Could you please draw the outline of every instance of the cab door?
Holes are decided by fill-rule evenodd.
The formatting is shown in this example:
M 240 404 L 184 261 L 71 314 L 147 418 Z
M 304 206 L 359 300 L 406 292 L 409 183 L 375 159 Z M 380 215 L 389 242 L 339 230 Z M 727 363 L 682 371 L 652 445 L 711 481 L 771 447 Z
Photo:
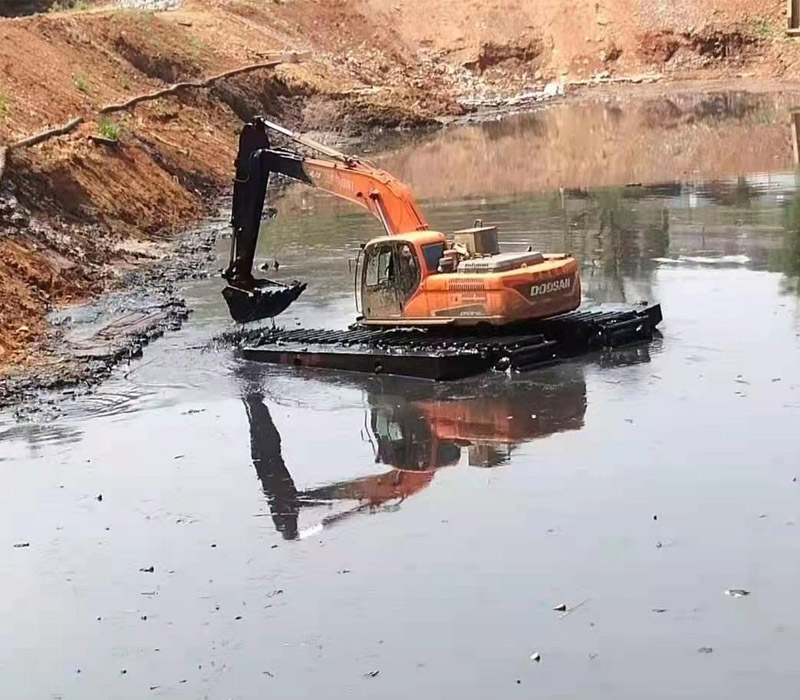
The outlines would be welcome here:
M 402 241 L 390 241 L 377 243 L 366 248 L 362 280 L 362 309 L 366 319 L 385 319 L 402 317 L 405 304 L 418 290 L 421 279 L 421 271 L 414 249 L 409 243 Z
M 394 318 L 402 316 L 402 304 L 398 293 L 396 263 L 396 245 L 392 242 L 384 242 L 366 246 L 365 257 L 363 266 L 361 295 L 363 313 L 366 319 L 377 319 Z

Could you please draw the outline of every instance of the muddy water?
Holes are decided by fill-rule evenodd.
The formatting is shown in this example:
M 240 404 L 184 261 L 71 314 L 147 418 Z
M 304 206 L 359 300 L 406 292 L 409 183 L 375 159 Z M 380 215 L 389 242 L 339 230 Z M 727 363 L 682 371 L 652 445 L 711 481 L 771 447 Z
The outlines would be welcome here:
M 480 218 L 500 225 L 506 248 L 569 249 L 581 257 L 587 298 L 603 301 L 660 300 L 664 309 L 663 337 L 650 346 L 604 353 L 525 376 L 490 376 L 443 386 L 407 380 L 292 371 L 248 365 L 206 341 L 227 326 L 216 279 L 195 282 L 185 290 L 195 313 L 184 329 L 159 341 L 94 394 L 43 412 L 35 423 L 0 422 L 0 688 L 8 698 L 500 697 L 585 698 L 796 698 L 798 687 L 800 551 L 800 296 L 800 199 L 797 195 L 795 124 L 789 98 L 730 96 L 575 105 L 387 144 L 373 155 L 415 187 L 434 227 L 450 231 Z M 353 315 L 348 256 L 379 228 L 373 221 L 332 199 L 294 188 L 278 203 L 279 217 L 266 225 L 259 262 L 281 261 L 276 278 L 307 278 L 310 291 L 285 315 L 285 323 L 345 326 Z M 748 597 L 725 596 L 725 589 L 746 589 Z

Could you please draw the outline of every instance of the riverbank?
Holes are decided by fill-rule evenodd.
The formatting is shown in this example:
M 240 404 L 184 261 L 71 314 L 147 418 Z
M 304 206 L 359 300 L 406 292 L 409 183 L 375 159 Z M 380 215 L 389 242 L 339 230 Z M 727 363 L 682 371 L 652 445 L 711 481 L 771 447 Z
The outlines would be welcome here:
M 480 3 L 468 2 L 455 15 L 451 2 L 398 1 L 389 10 L 373 2 L 302 0 L 267 5 L 246 0 L 203 2 L 189 0 L 171 13 L 87 5 L 87 11 L 54 13 L 1 21 L 0 141 L 8 143 L 83 115 L 92 115 L 98 107 L 263 60 L 271 51 L 310 51 L 310 59 L 231 78 L 207 90 L 185 92 L 102 119 L 88 118 L 74 132 L 13 154 L 2 182 L 0 206 L 0 375 L 8 387 L 12 376 L 32 375 L 55 360 L 60 334 L 47 319 L 52 310 L 126 287 L 138 270 L 158 269 L 176 255 L 176 238 L 213 212 L 212 203 L 227 189 L 238 127 L 253 114 L 264 113 L 289 126 L 337 140 L 388 129 L 432 127 L 487 109 L 518 110 L 586 91 L 591 84 L 611 91 L 650 81 L 673 86 L 698 77 L 724 88 L 735 79 L 758 83 L 768 77 L 779 84 L 798 64 L 798 44 L 782 36 L 783 8 L 772 2 L 719 1 L 697 22 L 697 2 L 685 1 L 683 11 L 625 13 L 623 3 L 574 3 L 572 21 L 586 32 L 567 31 L 557 3 L 547 2 L 529 17 L 526 9 L 501 8 L 502 22 Z

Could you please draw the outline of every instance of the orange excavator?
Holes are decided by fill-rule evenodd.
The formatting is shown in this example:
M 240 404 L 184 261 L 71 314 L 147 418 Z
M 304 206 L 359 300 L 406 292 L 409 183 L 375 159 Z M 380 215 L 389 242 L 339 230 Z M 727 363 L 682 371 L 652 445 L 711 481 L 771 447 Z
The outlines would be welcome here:
M 360 326 L 412 326 L 416 327 L 482 325 L 499 326 L 544 318 L 577 309 L 581 296 L 578 262 L 571 255 L 533 252 L 500 252 L 496 228 L 475 221 L 474 227 L 455 232 L 452 236 L 430 230 L 408 187 L 368 161 L 342 153 L 264 119 L 257 118 L 243 128 L 239 141 L 233 200 L 233 234 L 230 262 L 223 276 L 229 281 L 223 293 L 234 321 L 244 322 L 273 317 L 285 310 L 307 288 L 304 283 L 283 284 L 253 277 L 252 272 L 268 181 L 273 172 L 326 191 L 365 208 L 380 220 L 386 234 L 367 242 L 357 259 L 355 284 Z M 279 133 L 316 154 L 312 157 L 271 146 L 268 132 Z

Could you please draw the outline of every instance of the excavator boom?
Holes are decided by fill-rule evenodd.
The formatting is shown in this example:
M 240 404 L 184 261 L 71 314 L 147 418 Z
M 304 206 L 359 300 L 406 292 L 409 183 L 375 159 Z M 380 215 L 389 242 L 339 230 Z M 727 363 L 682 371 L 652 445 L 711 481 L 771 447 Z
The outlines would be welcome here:
M 294 153 L 278 150 L 267 150 L 254 155 L 263 161 L 263 167 L 322 190 L 363 207 L 379 219 L 388 235 L 428 230 L 428 224 L 415 203 L 408 187 L 388 173 L 361 161 L 349 160 L 343 163 L 303 157 Z

